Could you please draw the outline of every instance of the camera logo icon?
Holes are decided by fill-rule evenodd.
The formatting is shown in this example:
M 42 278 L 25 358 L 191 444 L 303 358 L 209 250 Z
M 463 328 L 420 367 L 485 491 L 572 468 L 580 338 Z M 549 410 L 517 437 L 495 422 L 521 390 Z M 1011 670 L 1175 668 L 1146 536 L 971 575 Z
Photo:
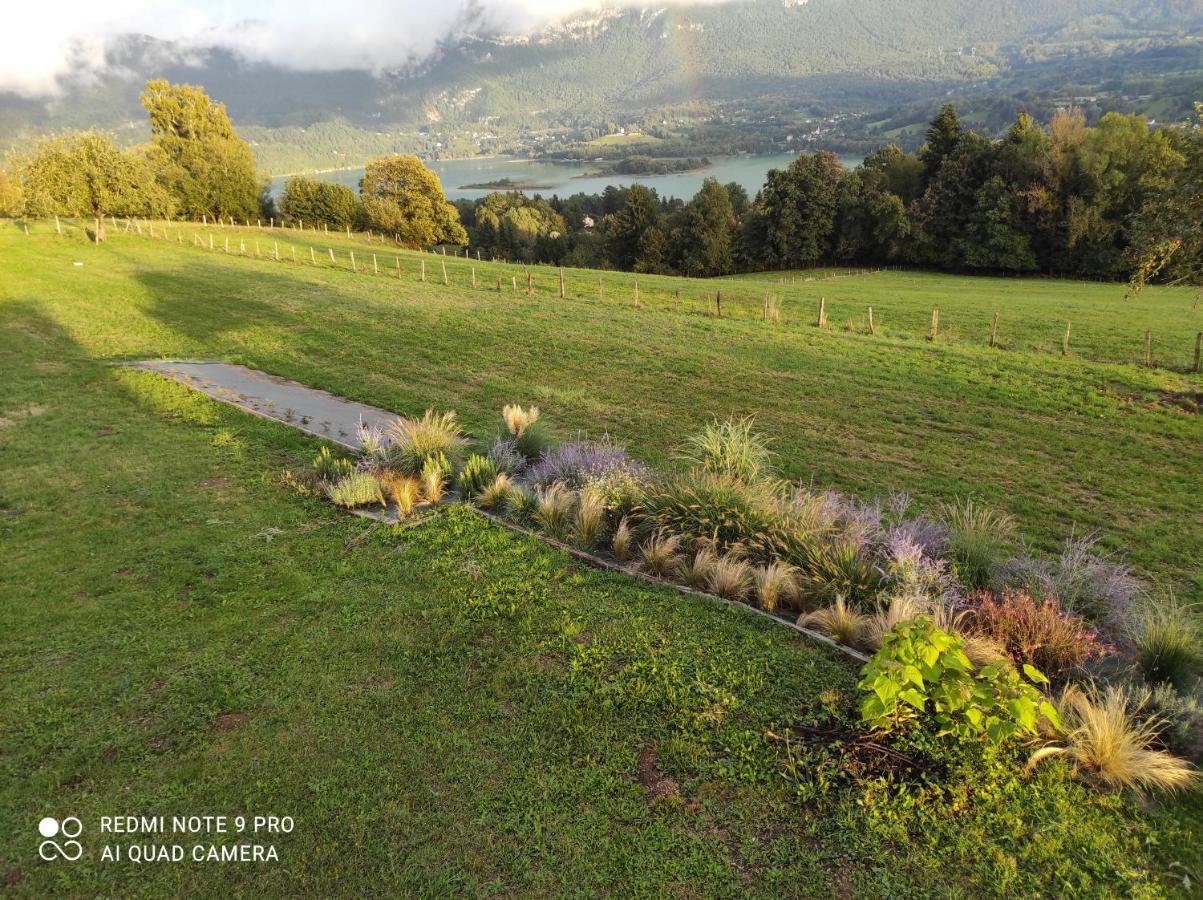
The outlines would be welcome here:
M 38 823 L 38 831 L 44 839 L 38 848 L 39 856 L 44 860 L 49 861 L 59 858 L 68 861 L 76 861 L 81 857 L 83 850 L 81 843 L 75 839 L 81 834 L 83 829 L 82 822 L 77 817 L 69 816 L 60 821 L 52 817 L 45 817 Z M 54 840 L 57 836 L 63 838 L 61 842 Z

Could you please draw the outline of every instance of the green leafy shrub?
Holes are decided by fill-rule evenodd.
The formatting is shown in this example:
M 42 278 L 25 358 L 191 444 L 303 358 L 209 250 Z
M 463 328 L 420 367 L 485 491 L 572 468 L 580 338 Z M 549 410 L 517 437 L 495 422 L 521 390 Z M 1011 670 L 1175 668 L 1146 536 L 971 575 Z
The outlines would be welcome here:
M 923 616 L 897 625 L 884 639 L 881 648 L 863 669 L 858 688 L 865 694 L 861 704 L 862 720 L 874 729 L 890 731 L 931 721 L 938 736 L 950 735 L 960 740 L 984 738 L 994 744 L 1018 735 L 1036 735 L 1041 717 L 1058 724 L 1058 713 L 1031 682 L 1048 683 L 1042 672 L 1029 665 L 1023 665 L 1023 676 L 1011 666 L 984 666 L 975 673 L 960 638 L 938 628 Z
M 327 487 L 327 493 L 332 503 L 345 508 L 354 508 L 366 506 L 385 506 L 385 500 L 380 483 L 373 475 L 362 472 L 351 472 Z
M 754 481 L 770 471 L 772 454 L 764 437 L 753 430 L 754 420 L 749 417 L 737 419 L 731 418 L 721 422 L 715 421 L 708 425 L 701 434 L 690 438 L 681 452 L 681 457 L 700 470 L 746 482 Z
M 334 482 L 351 474 L 354 469 L 354 465 L 350 460 L 334 455 L 327 446 L 322 446 L 314 458 L 312 465 L 319 479 L 326 482 Z
M 437 416 L 433 410 L 427 410 L 421 419 L 399 419 L 388 428 L 391 445 L 390 454 L 394 465 L 406 474 L 419 475 L 428 459 L 440 454 L 448 461 L 450 470 L 462 460 L 468 444 L 460 429 L 455 412 L 450 411 Z
M 515 446 L 525 459 L 532 462 L 538 459 L 554 445 L 554 440 L 542 421 L 537 421 L 528 425 L 520 435 L 514 436 Z
M 498 474 L 494 465 L 487 457 L 477 454 L 472 454 L 468 458 L 457 479 L 457 488 L 461 496 L 466 500 L 471 500 L 496 480 Z
M 1010 549 L 1013 543 L 1015 529 L 1013 520 L 1009 516 L 970 498 L 961 501 L 943 506 L 943 514 L 949 529 L 947 550 L 954 562 L 958 575 L 969 588 L 981 589 L 986 587 L 997 565 Z

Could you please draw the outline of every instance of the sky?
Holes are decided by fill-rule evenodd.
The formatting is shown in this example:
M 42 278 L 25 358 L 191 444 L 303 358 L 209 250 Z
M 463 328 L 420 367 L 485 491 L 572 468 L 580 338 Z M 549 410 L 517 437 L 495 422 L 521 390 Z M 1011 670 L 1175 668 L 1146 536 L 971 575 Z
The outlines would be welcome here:
M 641 5 L 635 0 L 411 0 L 357 0 L 352 4 L 321 0 L 89 0 L 49 0 L 43 3 L 23 1 L 6 8 L 0 35 L 0 91 L 12 91 L 28 97 L 53 97 L 65 77 L 84 77 L 103 68 L 106 42 L 120 34 L 137 33 L 180 43 L 180 51 L 216 45 L 233 49 L 249 60 L 295 68 L 325 70 L 347 68 L 379 70 L 428 56 L 440 39 L 460 31 L 524 33 L 566 17 L 617 5 Z

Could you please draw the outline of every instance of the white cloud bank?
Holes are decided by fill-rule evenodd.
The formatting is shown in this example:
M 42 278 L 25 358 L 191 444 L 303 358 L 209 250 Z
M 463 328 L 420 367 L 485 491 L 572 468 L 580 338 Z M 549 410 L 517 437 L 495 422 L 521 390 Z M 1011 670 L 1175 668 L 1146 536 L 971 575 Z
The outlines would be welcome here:
M 106 44 L 119 35 L 134 33 L 176 42 L 184 49 L 218 45 L 232 49 L 249 60 L 305 70 L 364 69 L 377 71 L 427 56 L 444 37 L 461 31 L 523 33 L 568 17 L 606 7 L 643 5 L 636 0 L 427 0 L 358 0 L 352 3 L 329 0 L 205 0 L 51 0 L 41 3 L 25 1 L 6 9 L 0 35 L 0 89 L 32 97 L 52 95 L 58 91 L 62 79 L 102 69 Z

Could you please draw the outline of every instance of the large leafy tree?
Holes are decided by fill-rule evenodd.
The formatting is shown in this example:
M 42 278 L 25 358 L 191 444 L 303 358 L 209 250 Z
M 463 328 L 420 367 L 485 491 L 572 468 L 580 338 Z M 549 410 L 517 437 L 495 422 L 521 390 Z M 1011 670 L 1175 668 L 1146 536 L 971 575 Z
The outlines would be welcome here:
M 347 186 L 298 177 L 287 182 L 280 201 L 280 211 L 285 221 L 294 224 L 299 222 L 305 225 L 326 225 L 340 230 L 355 225 L 361 214 L 360 202 L 354 191 Z
M 140 98 L 150 117 L 154 160 L 160 181 L 176 197 L 180 212 L 187 217 L 217 216 L 250 219 L 258 217 L 262 185 L 256 174 L 251 147 L 236 134 L 223 104 L 211 101 L 202 88 L 189 85 L 173 85 L 163 79 L 148 82 Z
M 370 226 L 386 233 L 395 234 L 403 244 L 416 247 L 444 244 L 467 245 L 467 233 L 459 221 L 457 208 L 447 200 L 438 176 L 424 166 L 415 155 L 392 155 L 375 160 L 367 166 L 361 184 L 361 196 L 366 217 Z
M 645 232 L 659 225 L 661 216 L 660 204 L 655 191 L 642 185 L 634 185 L 627 191 L 624 204 L 617 212 L 606 216 L 605 227 L 607 246 L 612 261 L 620 269 L 633 270 L 643 250 Z
M 102 217 L 106 215 L 171 217 L 175 210 L 175 199 L 155 180 L 155 172 L 143 151 L 136 149 L 122 152 L 107 135 L 96 132 L 76 132 L 39 141 L 28 156 L 19 165 L 24 197 L 24 212 L 33 216 Z
M 727 274 L 734 270 L 734 246 L 737 223 L 728 189 L 713 178 L 707 178 L 699 191 L 683 210 L 677 227 L 674 231 L 674 241 L 679 257 L 679 269 L 685 274 L 696 277 L 708 277 Z
M 801 154 L 787 169 L 770 171 L 765 185 L 756 200 L 752 214 L 757 220 L 745 233 L 745 242 L 760 246 L 748 246 L 745 251 L 771 268 L 794 268 L 810 266 L 833 257 L 836 243 L 836 221 L 842 189 L 841 184 L 847 173 L 834 153 L 822 151 L 813 155 Z

